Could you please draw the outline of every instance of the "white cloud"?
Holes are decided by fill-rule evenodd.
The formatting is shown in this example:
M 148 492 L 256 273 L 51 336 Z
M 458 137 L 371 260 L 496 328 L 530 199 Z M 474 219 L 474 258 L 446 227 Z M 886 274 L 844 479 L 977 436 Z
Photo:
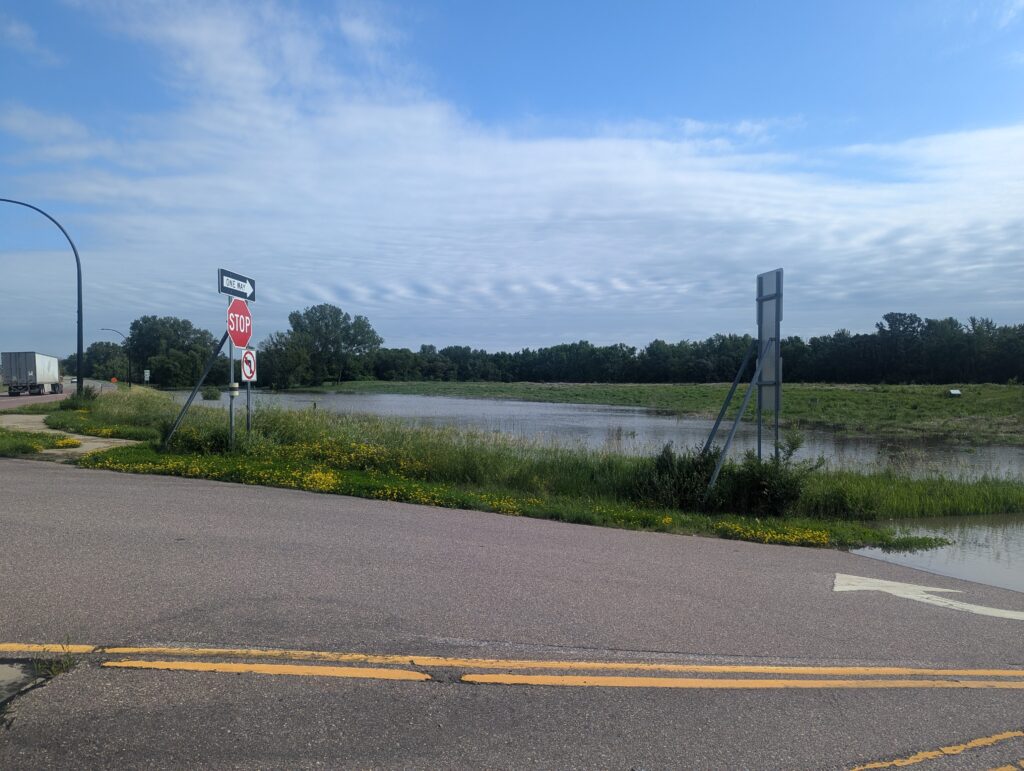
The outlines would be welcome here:
M 39 43 L 35 30 L 26 24 L 10 16 L 0 14 L 0 46 L 5 46 L 28 56 L 38 63 L 49 66 L 58 64 L 60 60 L 57 55 Z
M 999 13 L 998 20 L 998 25 L 1003 28 L 1007 27 L 1015 23 L 1024 13 L 1024 0 L 1004 0 L 1003 6 Z
M 285 327 L 287 312 L 326 300 L 368 316 L 391 345 L 457 343 L 492 348 L 546 345 L 583 334 L 633 344 L 751 329 L 754 274 L 779 266 L 787 269 L 787 326 L 803 334 L 868 327 L 890 309 L 939 316 L 989 315 L 1014 320 L 1023 286 L 1024 126 L 846 148 L 807 159 L 778 155 L 769 148 L 774 121 L 720 125 L 687 120 L 645 130 L 609 127 L 590 137 L 518 137 L 474 125 L 449 104 L 421 95 L 401 82 L 360 83 L 328 54 L 340 33 L 269 5 L 151 6 L 161 17 L 150 25 L 127 6 L 116 5 L 119 28 L 151 43 L 165 54 L 175 86 L 192 97 L 180 113 L 134 122 L 134 135 L 92 138 L 72 120 L 40 141 L 52 158 L 84 147 L 106 147 L 101 163 L 36 173 L 28 183 L 49 197 L 89 206 L 77 224 L 91 234 L 84 258 L 97 327 L 156 311 L 148 298 L 158 297 L 163 313 L 185 316 L 212 329 L 222 323 L 220 302 L 213 292 L 214 270 L 224 266 L 258 278 L 257 337 Z M 833 168 L 836 157 L 843 163 L 873 162 L 898 171 L 898 181 L 806 172 L 806 168 Z M 14 107 L 0 115 L 4 126 L 29 125 L 32 110 Z
M 84 139 L 88 134 L 86 128 L 77 121 L 67 116 L 49 114 L 21 105 L 8 105 L 0 108 L 0 129 L 18 138 L 41 143 Z

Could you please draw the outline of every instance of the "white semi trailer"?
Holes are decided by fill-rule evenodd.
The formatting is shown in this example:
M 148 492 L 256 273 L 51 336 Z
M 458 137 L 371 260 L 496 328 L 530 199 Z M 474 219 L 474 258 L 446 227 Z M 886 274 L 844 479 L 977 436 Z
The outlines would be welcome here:
M 59 369 L 59 360 L 55 357 L 33 352 L 1 352 L 0 357 L 0 368 L 10 397 L 25 394 L 36 395 L 48 393 L 61 393 L 63 389 Z

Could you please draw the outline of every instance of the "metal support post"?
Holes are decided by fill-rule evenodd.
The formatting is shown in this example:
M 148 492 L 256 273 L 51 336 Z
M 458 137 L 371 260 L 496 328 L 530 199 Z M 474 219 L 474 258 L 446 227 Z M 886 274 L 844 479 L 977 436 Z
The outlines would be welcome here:
M 199 379 L 171 428 L 164 443 L 164 449 L 168 446 L 174 434 L 180 425 L 186 413 L 203 384 L 224 345 L 228 340 L 228 335 L 226 331 L 220 341 L 215 347 Z
M 234 413 L 235 401 L 238 391 L 238 386 L 234 379 L 234 347 L 233 342 L 229 342 L 229 443 L 229 450 L 233 450 L 234 446 Z

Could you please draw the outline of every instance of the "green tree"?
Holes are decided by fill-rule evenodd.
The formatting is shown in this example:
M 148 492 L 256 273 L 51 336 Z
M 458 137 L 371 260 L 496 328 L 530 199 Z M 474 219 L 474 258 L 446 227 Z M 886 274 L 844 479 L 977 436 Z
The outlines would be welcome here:
M 85 376 L 101 380 L 108 380 L 115 377 L 121 380 L 127 380 L 127 358 L 124 348 L 116 343 L 105 341 L 91 343 L 84 353 L 83 368 Z
M 908 382 L 919 378 L 923 367 L 923 357 L 922 334 L 924 330 L 924 322 L 917 314 L 892 312 L 883 315 L 883 322 L 876 323 L 877 335 L 881 350 L 883 372 L 882 379 L 891 382 Z
M 964 327 L 957 319 L 950 317 L 942 320 L 926 319 L 922 333 L 922 342 L 925 372 L 924 377 L 931 382 L 951 383 L 961 381 L 965 378 L 969 363 L 967 353 L 968 342 Z
M 276 332 L 267 337 L 259 346 L 260 355 L 258 365 L 258 375 L 260 383 L 269 385 L 274 388 L 289 388 L 311 382 L 309 349 L 299 338 L 287 332 Z
M 379 349 L 383 342 L 364 315 L 353 317 L 338 307 L 327 303 L 309 307 L 301 312 L 292 312 L 289 316 L 291 342 L 305 350 L 308 354 L 309 378 L 314 384 L 329 380 L 341 381 L 358 375 L 362 369 L 360 359 Z
M 189 320 L 173 317 L 144 316 L 132 322 L 126 343 L 131 353 L 135 373 L 137 377 L 147 368 L 151 370 L 151 382 L 166 387 L 183 387 L 194 385 L 212 351 L 216 341 L 209 331 L 197 328 Z M 212 381 L 220 381 L 219 373 L 213 373 Z

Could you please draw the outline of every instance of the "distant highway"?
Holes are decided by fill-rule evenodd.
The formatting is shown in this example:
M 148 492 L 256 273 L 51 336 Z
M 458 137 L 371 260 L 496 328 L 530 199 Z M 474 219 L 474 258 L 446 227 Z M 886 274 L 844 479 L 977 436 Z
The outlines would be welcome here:
M 62 393 L 56 394 L 28 395 L 10 396 L 5 388 L 0 389 L 0 411 L 16 408 L 26 404 L 59 401 L 75 394 L 77 390 L 77 383 L 73 383 L 71 376 L 65 376 L 63 383 L 64 389 Z M 101 392 L 105 389 L 111 389 L 117 387 L 108 381 L 100 381 L 92 379 L 86 379 L 83 385 L 91 387 Z

